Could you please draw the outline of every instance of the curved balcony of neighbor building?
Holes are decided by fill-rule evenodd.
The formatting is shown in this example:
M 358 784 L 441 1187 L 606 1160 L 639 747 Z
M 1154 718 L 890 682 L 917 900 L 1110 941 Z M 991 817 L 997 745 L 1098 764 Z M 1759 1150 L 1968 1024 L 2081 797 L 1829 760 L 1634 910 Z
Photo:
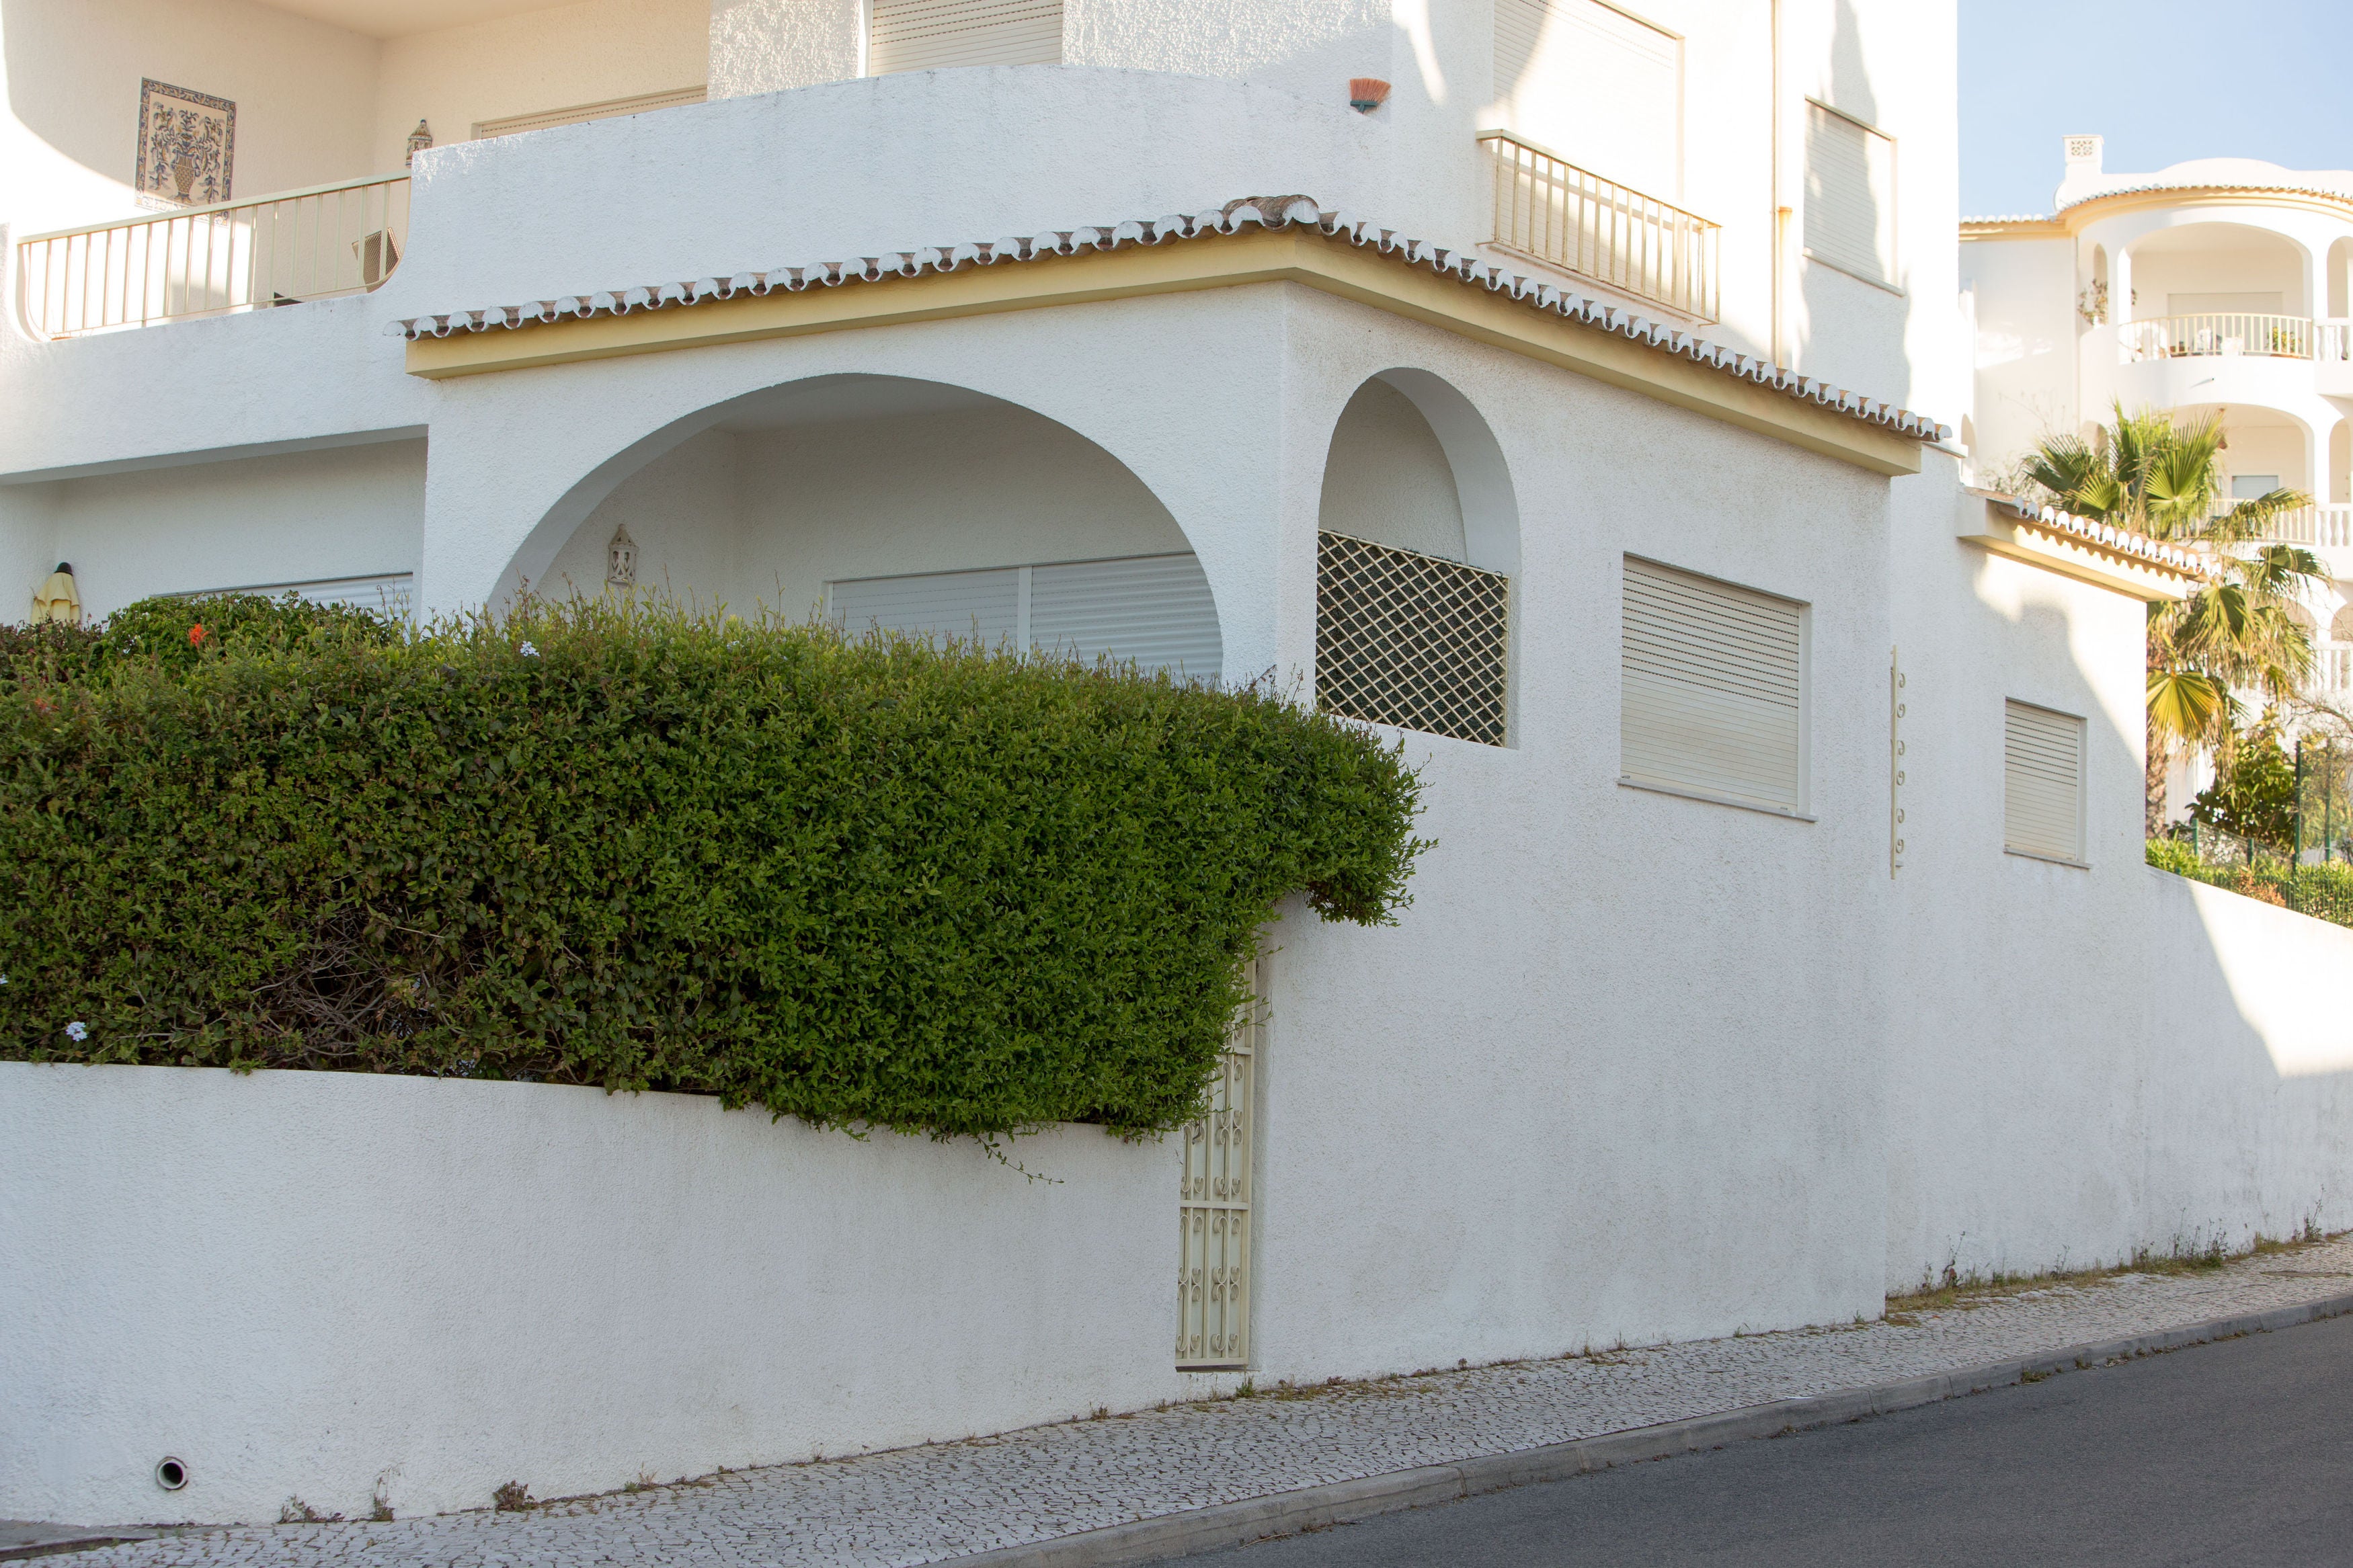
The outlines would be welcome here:
M 2323 395 L 2353 395 L 2353 323 L 2279 314 L 2216 312 L 2158 317 L 2093 328 L 2083 337 L 2084 401 L 2087 413 L 2120 402 L 2126 407 L 2173 407 L 2200 404 L 2242 404 L 2305 413 Z

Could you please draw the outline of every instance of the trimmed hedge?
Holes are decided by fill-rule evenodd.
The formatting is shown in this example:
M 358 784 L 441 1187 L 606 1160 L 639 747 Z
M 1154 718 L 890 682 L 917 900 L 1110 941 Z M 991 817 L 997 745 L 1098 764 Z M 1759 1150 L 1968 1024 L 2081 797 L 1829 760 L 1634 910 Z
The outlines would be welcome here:
M 248 601 L 148 601 L 97 634 L 40 629 L 1 637 L 0 1053 L 35 1060 L 340 1068 L 708 1092 L 826 1125 L 987 1137 L 1070 1120 L 1136 1134 L 1195 1115 L 1240 993 L 1238 972 L 1278 900 L 1301 890 L 1323 918 L 1384 924 L 1405 900 L 1419 785 L 1395 746 L 1259 691 L 1220 692 L 1138 674 L 897 639 L 847 643 L 827 630 L 577 602 L 414 634 L 360 615 Z
M 2253 866 L 2203 861 L 2190 845 L 2176 839 L 2153 838 L 2147 841 L 2146 859 L 2153 867 L 2341 925 L 2353 926 L 2353 866 L 2336 864 L 2291 866 L 2283 860 L 2263 859 Z

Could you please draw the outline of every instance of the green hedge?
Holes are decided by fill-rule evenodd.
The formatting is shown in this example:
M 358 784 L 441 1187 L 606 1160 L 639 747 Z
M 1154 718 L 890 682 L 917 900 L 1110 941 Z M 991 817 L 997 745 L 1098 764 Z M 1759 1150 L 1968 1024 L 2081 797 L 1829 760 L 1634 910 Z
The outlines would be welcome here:
M 2146 858 L 2150 866 L 2342 925 L 2353 926 L 2353 866 L 2336 864 L 2291 866 L 2284 860 L 2261 859 L 2253 866 L 2203 861 L 2190 845 L 2179 839 L 2153 838 L 2147 841 Z
M 575 603 L 413 635 L 366 617 L 247 601 L 149 601 L 98 634 L 16 631 L 0 638 L 0 1053 L 35 1060 L 340 1068 L 703 1091 L 829 1125 L 986 1136 L 1075 1120 L 1130 1133 L 1177 1125 L 1196 1110 L 1239 994 L 1238 968 L 1278 900 L 1301 890 L 1324 918 L 1381 924 L 1405 900 L 1419 786 L 1396 748 L 1260 691 L 1219 692 L 1145 675 L 902 641 L 846 643 L 825 630 Z

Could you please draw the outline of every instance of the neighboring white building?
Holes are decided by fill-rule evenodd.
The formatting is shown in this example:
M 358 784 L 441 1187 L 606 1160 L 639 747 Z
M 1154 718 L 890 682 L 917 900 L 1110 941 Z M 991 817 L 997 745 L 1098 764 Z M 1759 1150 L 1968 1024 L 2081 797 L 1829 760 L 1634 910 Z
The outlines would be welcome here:
M 2149 174 L 2105 172 L 2099 135 L 2064 138 L 2064 174 L 2051 216 L 1965 218 L 1960 228 L 1963 307 L 1973 314 L 1976 340 L 1975 404 L 1962 434 L 1981 475 L 2009 470 L 2048 432 L 2078 432 L 2110 419 L 2116 405 L 2222 418 L 2232 494 L 2243 498 L 2283 487 L 2306 491 L 2316 504 L 2284 520 L 2276 537 L 2315 548 L 2336 582 L 2307 606 L 2318 643 L 2317 689 L 2337 699 L 2353 691 L 2353 171 L 2296 171 L 2250 159 L 2192 160 Z
M 600 0 L 544 11 L 513 0 L 0 0 L 8 321 L 0 353 L 0 580 L 26 597 L 64 559 L 95 615 L 151 594 L 265 585 L 452 612 L 535 586 L 663 584 L 683 595 L 1119 652 L 1241 681 L 1264 673 L 1398 735 L 1425 776 L 1427 854 L 1399 925 L 1368 931 L 1280 911 L 1219 1136 L 1126 1145 L 1075 1127 L 1015 1147 L 1027 1174 L 970 1148 L 827 1135 L 683 1098 L 436 1080 L 0 1065 L 0 1515 L 87 1520 L 269 1517 L 288 1495 L 344 1513 L 477 1506 L 510 1478 L 546 1494 L 1005 1427 L 1218 1390 L 1867 1317 L 1928 1271 L 2036 1268 L 2353 1221 L 2353 1038 L 2327 978 L 2353 934 L 2151 872 L 2141 857 L 2142 616 L 2192 568 L 2165 545 L 2003 508 L 1959 484 L 1969 360 L 1957 315 L 1954 10 L 1940 0 Z M 1456 630 L 1416 653 L 1397 627 L 1442 605 Z M 167 1452 L 195 1478 L 166 1503 L 150 1476 Z

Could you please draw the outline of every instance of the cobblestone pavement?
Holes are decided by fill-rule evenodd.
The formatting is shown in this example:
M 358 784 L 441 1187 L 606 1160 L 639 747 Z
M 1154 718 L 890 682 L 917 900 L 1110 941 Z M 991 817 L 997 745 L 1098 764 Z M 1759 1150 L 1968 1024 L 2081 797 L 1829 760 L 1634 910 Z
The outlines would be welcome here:
M 1457 1371 L 1168 1409 L 846 1459 L 726 1473 L 699 1483 L 552 1503 L 529 1513 L 471 1512 L 408 1521 L 223 1529 L 100 1549 L 75 1557 L 79 1568 L 174 1568 L 181 1564 L 301 1568 L 344 1563 L 398 1568 L 569 1568 L 573 1564 L 912 1565 L 1204 1506 L 2008 1359 L 2353 1292 L 2353 1235 L 2190 1276 L 2133 1275 L 1978 1300 L 1894 1322 L 1792 1331 Z

